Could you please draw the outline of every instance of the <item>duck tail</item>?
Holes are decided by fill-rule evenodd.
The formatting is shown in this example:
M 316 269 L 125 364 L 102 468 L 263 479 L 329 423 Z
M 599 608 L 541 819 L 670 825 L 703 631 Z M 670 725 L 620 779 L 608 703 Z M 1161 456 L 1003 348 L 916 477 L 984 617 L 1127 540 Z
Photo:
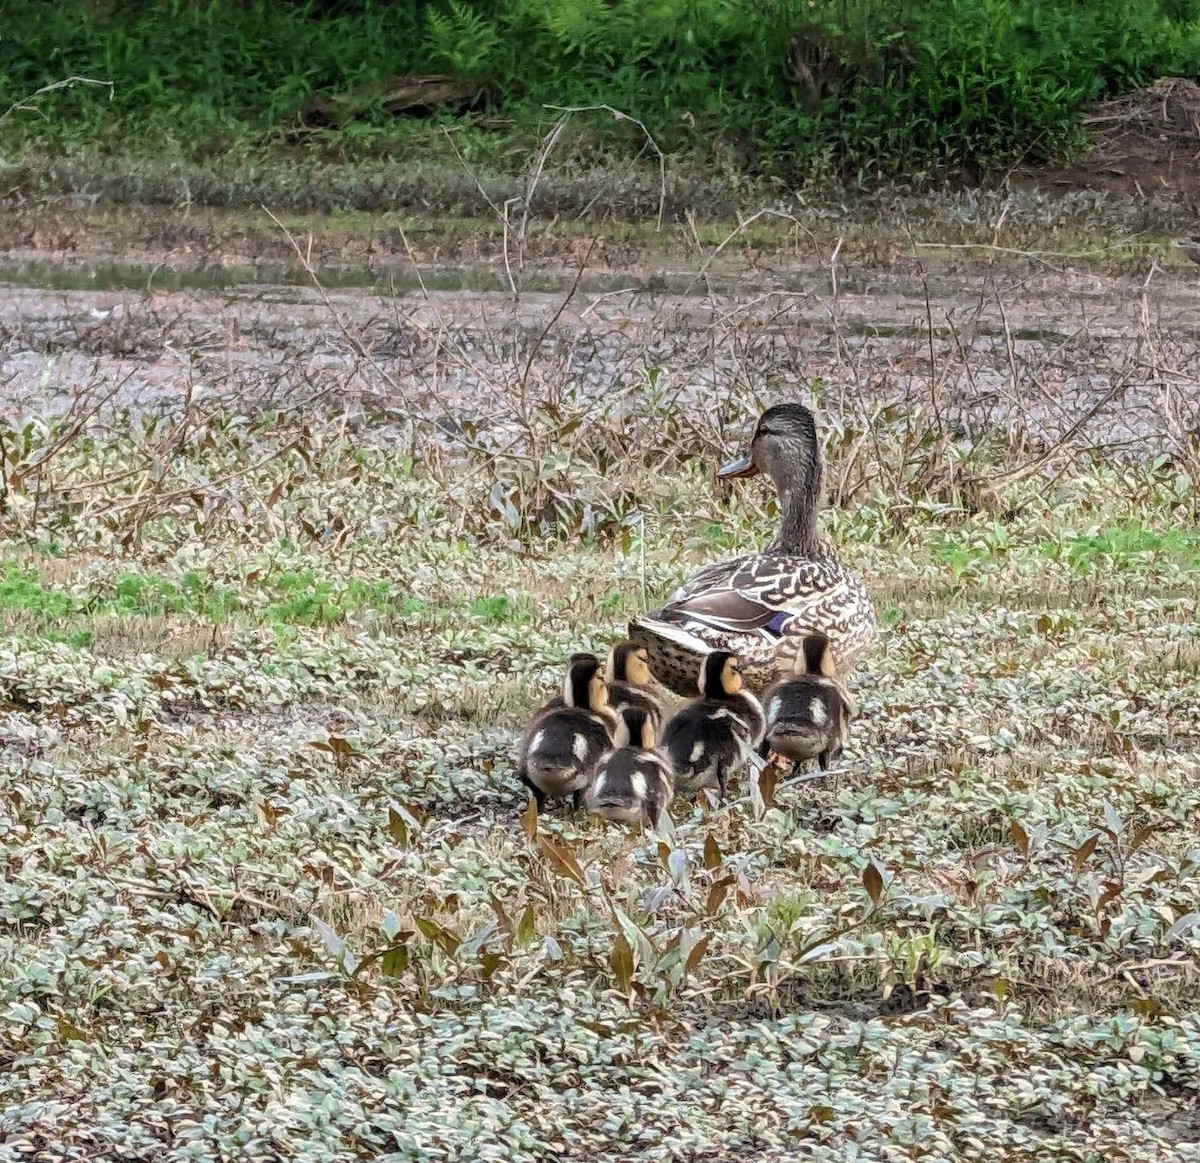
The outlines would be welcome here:
M 658 617 L 657 612 L 641 615 L 629 621 L 628 628 L 630 639 L 636 642 L 649 635 L 666 640 L 699 657 L 709 653 L 712 647 L 700 637 L 679 625 Z

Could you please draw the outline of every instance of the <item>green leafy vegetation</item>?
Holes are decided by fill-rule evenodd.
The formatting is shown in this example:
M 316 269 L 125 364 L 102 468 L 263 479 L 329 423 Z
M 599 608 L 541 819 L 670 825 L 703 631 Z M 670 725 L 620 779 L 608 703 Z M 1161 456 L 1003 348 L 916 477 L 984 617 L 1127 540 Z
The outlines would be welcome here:
M 979 308 L 976 348 L 941 330 L 847 338 L 842 311 L 869 326 L 896 314 L 895 298 L 789 296 L 787 308 L 707 294 L 687 310 L 601 297 L 604 313 L 457 295 L 434 330 L 419 322 L 431 303 L 344 294 L 300 336 L 295 296 L 180 296 L 187 309 L 133 292 L 105 314 L 86 293 L 27 295 L 0 323 L 6 392 L 0 417 L 0 1152 L 8 1158 L 395 1160 L 692 1159 L 1061 1159 L 1185 1163 L 1194 1156 L 1200 1083 L 1200 587 L 1196 362 L 1169 315 L 1191 286 L 1161 270 L 1141 301 L 1118 273 L 1082 349 L 1057 336 L 1012 340 L 993 316 L 1043 312 L 1023 262 L 985 271 L 1007 298 Z M 658 599 L 702 564 L 767 542 L 777 508 L 753 479 L 728 490 L 711 478 L 762 403 L 799 394 L 816 407 L 828 451 L 826 528 L 875 596 L 880 637 L 851 685 L 862 712 L 834 772 L 738 786 L 728 805 L 678 800 L 660 834 L 603 825 L 557 808 L 534 817 L 513 765 L 528 713 L 558 688 L 567 656 L 620 638 L 628 613 Z M 1139 411 L 1136 446 L 1114 456 L 1113 429 L 1133 414 L 1110 385 L 1153 378 L 1169 408 Z M 1059 364 L 1085 367 L 1096 382 L 1039 418 L 1028 412 L 1027 381 L 1058 379 Z M 1043 292 L 1086 318 L 1098 293 L 1073 268 Z M 943 278 L 926 266 L 936 320 L 962 299 L 962 260 Z M 131 360 L 161 395 L 119 396 Z M 371 360 L 320 360 L 349 333 Z M 400 358 L 382 354 L 398 329 L 412 340 Z
M 82 84 L 41 95 L 34 111 L 13 110 L 2 125 L 6 142 L 23 150 L 129 154 L 200 161 L 224 154 L 293 160 L 299 153 L 346 159 L 408 156 L 418 143 L 427 161 L 506 168 L 523 164 L 564 107 L 607 105 L 643 123 L 662 148 L 681 161 L 792 180 L 834 171 L 853 178 L 932 175 L 961 166 L 992 168 L 1068 153 L 1080 145 L 1079 115 L 1088 104 L 1170 75 L 1200 75 L 1200 4 L 1195 0 L 1118 0 L 1107 5 L 1045 0 L 779 0 L 756 5 L 727 0 L 450 0 L 405 5 L 369 0 L 332 4 L 180 0 L 121 6 L 97 0 L 31 0 L 11 13 L 0 48 L 0 108 L 70 76 L 105 80 L 110 88 Z M 487 83 L 475 110 L 396 119 L 383 112 L 383 85 L 391 76 L 442 73 Z M 574 161 L 637 154 L 647 143 L 633 121 L 594 114 L 571 123 Z M 281 142 L 280 134 L 300 129 L 314 96 L 353 93 L 356 115 Z

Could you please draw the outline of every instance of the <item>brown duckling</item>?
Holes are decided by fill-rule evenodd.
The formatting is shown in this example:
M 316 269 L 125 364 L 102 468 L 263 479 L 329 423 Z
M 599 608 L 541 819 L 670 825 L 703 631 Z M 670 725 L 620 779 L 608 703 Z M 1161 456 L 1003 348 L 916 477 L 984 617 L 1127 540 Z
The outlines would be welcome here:
M 655 748 L 655 737 L 652 716 L 646 708 L 630 705 L 620 709 L 612 747 L 600 758 L 583 800 L 589 812 L 611 821 L 622 822 L 642 821 L 646 826 L 657 827 L 665 808 L 674 795 L 674 776 L 670 765 Z
M 608 691 L 598 658 L 589 652 L 571 656 L 564 680 L 561 698 L 551 700 L 535 714 L 528 728 L 521 749 L 518 767 L 519 778 L 531 791 L 540 812 L 548 797 L 573 796 L 573 806 L 578 807 L 599 757 L 611 746 L 616 720 L 608 704 Z
M 666 688 L 656 680 L 650 669 L 647 650 L 627 640 L 614 644 L 608 654 L 605 678 L 609 687 L 611 707 L 619 714 L 624 707 L 635 707 L 645 710 L 649 716 L 651 729 L 657 735 L 668 716 L 673 701 Z
M 829 640 L 824 634 L 810 634 L 804 639 L 796 660 L 796 673 L 773 684 L 764 695 L 766 726 L 762 748 L 799 765 L 815 757 L 822 771 L 827 770 L 831 761 L 840 758 L 847 740 L 850 721 L 858 715 L 856 703 L 838 679 Z
M 762 742 L 765 722 L 761 703 L 745 688 L 738 656 L 730 651 L 716 650 L 706 655 L 701 665 L 698 683 L 701 697 L 686 705 L 671 718 L 663 731 L 662 748 L 674 769 L 676 791 L 694 792 L 706 787 L 717 786 L 722 801 L 726 798 L 729 776 L 746 764 Z

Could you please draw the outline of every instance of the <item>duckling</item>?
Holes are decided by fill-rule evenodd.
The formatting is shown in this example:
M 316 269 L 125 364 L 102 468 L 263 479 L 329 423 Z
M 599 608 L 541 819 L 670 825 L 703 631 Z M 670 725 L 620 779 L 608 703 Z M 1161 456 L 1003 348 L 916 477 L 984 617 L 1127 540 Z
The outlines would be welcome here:
M 648 826 L 657 828 L 664 810 L 674 795 L 674 776 L 669 764 L 656 750 L 652 715 L 646 708 L 630 705 L 620 709 L 612 747 L 601 758 L 583 799 L 589 812 L 611 821 L 634 822 L 640 819 Z
M 838 679 L 828 637 L 819 633 L 806 636 L 795 662 L 796 674 L 773 683 L 764 696 L 766 726 L 762 749 L 763 753 L 773 752 L 797 765 L 815 757 L 822 771 L 828 770 L 830 761 L 840 757 L 848 737 L 849 722 L 858 714 L 856 703 Z
M 583 792 L 601 755 L 611 746 L 616 719 L 608 704 L 608 691 L 599 660 L 593 653 L 577 653 L 569 660 L 560 699 L 553 699 L 539 710 L 531 721 L 521 748 L 518 769 L 519 778 L 531 791 L 540 813 L 547 797 L 572 795 L 574 808 L 579 808 Z
M 668 715 L 672 700 L 665 687 L 657 681 L 650 669 L 647 650 L 627 640 L 614 644 L 608 654 L 605 678 L 610 691 L 610 704 L 618 715 L 625 706 L 644 709 L 649 716 L 651 729 L 657 735 Z
M 661 746 L 675 772 L 676 791 L 694 792 L 704 787 L 716 786 L 723 801 L 726 795 L 729 776 L 746 763 L 762 742 L 765 724 L 762 707 L 755 696 L 745 688 L 738 656 L 730 651 L 713 650 L 701 662 L 698 684 L 701 696 L 678 711 L 665 726 Z

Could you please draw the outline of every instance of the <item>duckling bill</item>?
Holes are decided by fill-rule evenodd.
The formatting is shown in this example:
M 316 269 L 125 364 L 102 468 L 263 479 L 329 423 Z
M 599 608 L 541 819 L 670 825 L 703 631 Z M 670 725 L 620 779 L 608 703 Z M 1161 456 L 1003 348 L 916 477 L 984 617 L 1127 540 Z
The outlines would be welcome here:
M 594 654 L 582 653 L 572 656 L 567 667 L 561 697 L 551 700 L 536 713 L 527 730 L 520 753 L 518 774 L 523 784 L 529 788 L 541 812 L 547 798 L 573 796 L 573 806 L 578 807 L 600 757 L 611 745 L 616 722 L 608 700 L 608 691 L 599 660 Z
M 642 822 L 649 827 L 658 827 L 664 810 L 674 794 L 674 776 L 669 763 L 657 752 L 652 718 L 646 708 L 627 706 L 619 712 L 612 748 L 601 757 L 584 797 L 585 804 L 589 812 L 611 821 L 622 822 Z
M 694 792 L 706 787 L 716 787 L 723 801 L 726 797 L 730 777 L 745 765 L 762 742 L 765 722 L 762 708 L 757 699 L 745 688 L 738 656 L 730 651 L 716 650 L 708 654 L 701 665 L 698 684 L 702 696 L 688 704 L 673 716 L 664 729 L 662 747 L 674 770 L 676 791 Z
M 796 661 L 797 673 L 772 685 L 764 696 L 766 724 L 762 747 L 799 765 L 816 758 L 822 771 L 828 770 L 830 762 L 839 758 L 847 741 L 850 721 L 857 716 L 857 707 L 853 699 L 838 680 L 828 638 L 821 633 L 805 636 Z

